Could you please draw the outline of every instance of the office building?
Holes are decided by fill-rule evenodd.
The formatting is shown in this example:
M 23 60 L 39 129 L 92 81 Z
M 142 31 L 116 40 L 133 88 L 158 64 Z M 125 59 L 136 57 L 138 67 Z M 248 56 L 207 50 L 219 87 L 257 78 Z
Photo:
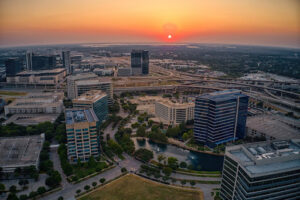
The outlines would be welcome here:
M 130 68 L 118 68 L 118 70 L 117 75 L 120 76 L 131 76 L 132 74 L 132 69 Z
M 93 109 L 82 109 L 78 108 L 76 109 L 66 109 L 65 113 L 66 123 L 67 144 L 68 152 L 68 157 L 69 161 L 73 163 L 78 161 L 79 158 L 83 162 L 88 161 L 91 156 L 98 157 L 100 153 L 99 147 L 99 143 L 97 135 L 97 127 L 98 119 Z
M 50 70 L 55 68 L 56 66 L 56 56 L 54 55 L 37 55 L 33 54 L 32 57 L 32 70 Z
M 39 159 L 40 153 L 42 149 L 45 138 L 44 134 L 39 135 L 30 136 L 10 137 L 0 137 L 0 166 L 3 173 L 13 173 L 16 168 L 23 168 L 33 166 L 38 170 L 39 164 Z
M 102 122 L 107 118 L 108 112 L 108 99 L 107 94 L 103 92 L 100 90 L 91 90 L 81 95 L 77 98 L 72 100 L 73 104 L 73 107 L 76 108 L 92 108 L 97 116 L 99 121 L 99 126 L 101 122 Z
M 27 51 L 29 52 L 26 52 L 26 69 L 27 71 L 31 71 L 32 69 L 32 55 L 33 55 L 31 51 Z
M 71 74 L 72 74 L 72 69 L 71 62 L 70 51 L 64 51 L 62 52 L 63 66 L 66 70 L 68 75 Z
M 149 74 L 149 55 L 148 51 L 144 50 L 132 50 L 131 55 L 131 65 L 132 75 L 145 75 Z
M 63 82 L 66 75 L 66 70 L 63 68 L 58 68 L 54 69 L 48 70 L 26 71 L 23 71 L 18 73 L 13 76 L 7 77 L 6 81 L 7 83 L 26 84 L 40 84 L 55 85 Z
M 83 80 L 88 81 L 86 80 L 94 79 L 98 77 L 96 74 L 92 73 L 81 73 L 83 74 L 78 74 L 70 76 L 67 77 L 67 95 L 69 99 L 73 99 L 77 97 L 76 95 L 75 84 L 76 81 Z
M 194 110 L 195 104 L 193 103 L 174 103 L 169 100 L 159 100 L 161 101 L 156 101 L 155 106 L 155 114 L 164 124 L 173 125 L 177 125 L 183 122 L 189 121 L 194 119 Z
M 239 90 L 231 89 L 232 90 L 220 91 L 202 95 L 196 98 L 195 106 L 194 129 L 194 137 L 196 141 L 207 145 L 213 147 L 219 144 L 230 141 L 240 138 L 240 139 L 245 137 L 246 129 L 245 131 L 248 106 L 248 96 L 244 95 Z
M 21 59 L 19 58 L 9 58 L 11 59 L 7 59 L 5 62 L 6 73 L 6 77 L 8 77 L 15 76 L 15 75 L 23 70 L 23 63 Z
M 269 142 L 252 143 L 227 147 L 224 160 L 221 185 L 220 197 L 224 200 L 288 200 L 286 199 L 293 200 L 299 199 L 300 195 L 300 139 L 293 139 L 291 140 L 285 140 Z
M 29 93 L 27 96 L 20 98 L 15 99 L 13 102 L 8 105 L 4 106 L 5 115 L 12 114 L 60 114 L 63 110 L 63 102 L 64 94 L 59 92 L 46 92 L 44 93 Z

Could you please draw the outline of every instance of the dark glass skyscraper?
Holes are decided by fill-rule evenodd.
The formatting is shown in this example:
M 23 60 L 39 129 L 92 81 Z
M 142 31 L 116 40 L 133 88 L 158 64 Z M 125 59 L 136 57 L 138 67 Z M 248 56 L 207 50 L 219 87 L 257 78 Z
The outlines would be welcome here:
M 248 96 L 244 95 L 238 90 L 226 90 L 203 95 L 196 98 L 195 108 L 194 127 L 194 136 L 195 140 L 199 142 L 207 145 L 213 147 L 219 144 L 230 141 L 234 140 L 237 138 L 245 138 L 245 130 L 247 114 L 248 104 Z
M 144 50 L 132 50 L 131 55 L 131 63 L 132 75 L 145 75 L 149 74 L 149 55 L 148 51 Z
M 52 69 L 56 67 L 56 56 L 52 55 L 47 56 L 41 55 L 33 55 L 32 58 L 32 70 L 45 70 Z
M 64 68 L 66 68 L 67 72 L 67 74 L 72 74 L 71 60 L 70 55 L 70 51 L 64 51 L 62 52 L 63 64 Z
M 7 59 L 5 62 L 6 71 L 6 75 L 7 77 L 11 76 L 15 76 L 15 75 L 23 70 L 23 61 L 19 58 L 9 58 L 11 59 Z

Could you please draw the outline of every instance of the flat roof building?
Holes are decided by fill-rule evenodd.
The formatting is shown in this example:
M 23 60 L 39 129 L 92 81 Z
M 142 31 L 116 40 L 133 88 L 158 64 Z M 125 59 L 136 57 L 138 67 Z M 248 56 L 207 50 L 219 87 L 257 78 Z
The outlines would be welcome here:
M 28 84 L 50 84 L 55 85 L 60 83 L 63 82 L 66 75 L 66 70 L 63 68 L 58 68 L 49 70 L 29 71 L 24 71 L 20 72 L 13 76 L 7 77 L 7 78 L 6 82 L 9 83 Z
M 176 103 L 169 100 L 160 100 L 155 102 L 155 115 L 160 119 L 161 119 L 164 124 L 173 125 L 175 125 L 194 119 L 194 110 L 195 104 L 193 103 Z
M 248 101 L 249 97 L 243 94 L 238 90 L 232 89 L 230 90 L 220 91 L 202 95 L 196 98 L 195 106 L 194 129 L 194 137 L 196 141 L 200 142 L 212 147 L 219 144 L 230 141 L 234 140 L 237 138 L 245 138 L 246 129 L 246 122 L 248 106 Z
M 4 106 L 5 115 L 12 114 L 60 114 L 63 110 L 63 102 L 64 94 L 61 92 L 47 92 L 43 93 L 30 93 L 26 96 L 15 100 L 11 103 L 8 105 Z
M 68 152 L 68 157 L 69 161 L 73 163 L 78 161 L 78 159 L 84 162 L 89 160 L 90 156 L 98 157 L 100 153 L 99 144 L 99 139 L 97 135 L 97 125 L 99 121 L 93 109 L 85 109 L 75 108 L 73 109 L 66 109 L 65 113 L 66 123 L 67 144 Z
M 44 134 L 39 135 L 30 136 L 10 137 L 4 137 L 0 138 L 0 166 L 3 172 L 10 173 L 14 172 L 15 168 L 22 168 L 31 166 L 35 166 L 38 170 L 39 164 L 39 156 L 42 149 L 45 138 Z
M 149 52 L 145 50 L 132 50 L 131 55 L 131 65 L 132 75 L 145 75 L 149 74 Z
M 99 124 L 107 118 L 108 112 L 108 95 L 100 90 L 91 90 L 81 95 L 77 98 L 72 100 L 74 109 L 75 108 L 92 108 L 97 116 L 99 121 Z
M 300 195 L 300 139 L 293 139 L 291 140 L 284 140 L 278 141 L 253 143 L 226 147 L 222 176 L 221 189 L 220 195 L 222 199 L 227 200 L 239 199 L 242 200 L 248 200 L 252 199 L 261 200 L 271 199 L 274 200 L 297 199 Z
M 268 140 L 281 139 L 300 139 L 300 133 L 299 129 L 295 128 L 297 124 L 287 124 L 285 120 L 283 119 L 282 121 L 279 117 L 272 115 L 260 115 L 256 116 L 248 117 L 247 120 L 246 126 L 247 132 L 247 136 L 256 137 L 264 137 Z M 292 126 L 290 125 L 294 125 L 294 127 Z

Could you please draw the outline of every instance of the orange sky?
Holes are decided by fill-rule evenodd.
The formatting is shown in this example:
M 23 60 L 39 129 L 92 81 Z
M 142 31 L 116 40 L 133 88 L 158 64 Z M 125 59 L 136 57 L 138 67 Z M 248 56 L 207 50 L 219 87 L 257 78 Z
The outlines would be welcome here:
M 187 42 L 212 43 L 227 43 L 250 44 L 300 47 L 300 0 L 0 0 L 0 46 L 13 45 L 64 43 L 100 42 Z M 166 39 L 169 34 L 173 36 L 171 40 Z

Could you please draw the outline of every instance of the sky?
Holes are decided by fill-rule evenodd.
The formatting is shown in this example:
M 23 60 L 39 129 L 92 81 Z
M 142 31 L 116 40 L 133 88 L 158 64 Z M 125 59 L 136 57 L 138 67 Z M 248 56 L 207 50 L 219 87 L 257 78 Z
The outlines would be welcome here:
M 0 46 L 13 46 L 47 44 L 92 43 L 188 43 L 209 43 L 259 45 L 293 47 L 300 48 L 300 0 L 0 0 Z

